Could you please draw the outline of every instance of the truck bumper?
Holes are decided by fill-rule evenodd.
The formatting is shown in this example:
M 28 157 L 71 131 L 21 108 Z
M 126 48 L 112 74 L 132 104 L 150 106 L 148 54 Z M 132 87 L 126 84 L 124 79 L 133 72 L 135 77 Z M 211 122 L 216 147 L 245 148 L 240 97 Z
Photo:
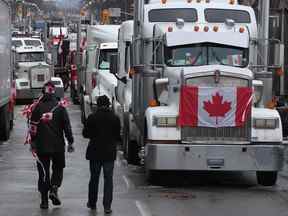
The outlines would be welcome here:
M 17 89 L 16 92 L 16 98 L 17 100 L 34 99 L 39 97 L 42 93 L 42 88 L 37 89 L 33 88 L 35 89 Z M 64 88 L 56 88 L 56 96 L 60 98 L 63 98 L 64 96 Z
M 146 144 L 145 149 L 145 168 L 151 170 L 191 170 L 214 171 L 278 171 L 282 169 L 284 162 L 284 147 L 279 142 L 274 145 L 212 145 L 206 145 L 162 144 Z
M 33 99 L 38 98 L 41 94 L 41 90 L 43 89 L 17 89 L 16 92 L 16 99 L 20 100 L 23 99 Z

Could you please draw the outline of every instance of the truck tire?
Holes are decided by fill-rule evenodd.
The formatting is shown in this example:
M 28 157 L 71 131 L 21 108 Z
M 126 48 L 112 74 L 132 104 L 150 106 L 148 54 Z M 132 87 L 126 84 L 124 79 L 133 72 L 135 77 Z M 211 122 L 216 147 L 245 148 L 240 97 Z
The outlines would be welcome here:
M 0 141 L 7 141 L 9 139 L 10 135 L 10 126 L 11 128 L 10 122 L 10 118 L 11 118 L 9 114 L 8 105 L 4 105 L 0 110 Z
M 158 173 L 154 170 L 145 169 L 145 173 L 146 181 L 150 183 L 151 184 L 155 183 L 156 178 L 157 180 L 156 174 Z
M 123 146 L 124 156 L 128 163 L 128 164 L 139 165 L 139 161 L 138 150 L 138 145 L 136 141 L 132 140 L 130 140 L 130 130 L 129 121 L 130 121 L 129 117 L 129 113 L 125 113 L 124 115 L 123 130 Z
M 257 171 L 257 180 L 258 184 L 265 186 L 272 186 L 276 184 L 277 180 L 278 172 L 276 171 Z
M 79 100 L 77 96 L 77 90 L 75 90 L 75 88 L 71 86 L 70 87 L 70 96 L 72 101 L 74 105 L 79 105 Z
M 81 115 L 81 123 L 84 124 L 85 124 L 86 120 L 85 112 L 84 103 L 84 99 L 82 94 L 81 97 L 80 101 Z
M 14 126 L 14 108 L 12 112 L 11 111 L 10 120 L 10 131 L 13 130 Z

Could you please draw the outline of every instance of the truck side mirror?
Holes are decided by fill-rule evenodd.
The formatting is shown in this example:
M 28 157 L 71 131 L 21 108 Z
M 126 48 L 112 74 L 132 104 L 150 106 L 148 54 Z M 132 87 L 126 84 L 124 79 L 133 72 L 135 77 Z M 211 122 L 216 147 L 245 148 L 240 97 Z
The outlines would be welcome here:
M 114 54 L 110 56 L 110 67 L 109 65 L 110 73 L 111 73 L 115 75 L 117 74 L 117 69 L 118 59 L 118 55 L 116 54 Z
M 253 80 L 252 83 L 254 91 L 253 99 L 253 103 L 256 105 L 259 105 L 262 99 L 263 93 L 263 88 L 264 86 L 263 81 L 259 80 Z

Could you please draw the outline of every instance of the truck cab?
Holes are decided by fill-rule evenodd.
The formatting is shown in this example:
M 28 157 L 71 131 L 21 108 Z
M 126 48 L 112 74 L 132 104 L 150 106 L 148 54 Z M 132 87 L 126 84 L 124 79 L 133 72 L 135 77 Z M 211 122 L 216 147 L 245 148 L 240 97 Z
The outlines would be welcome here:
M 128 142 L 128 147 L 124 142 L 124 149 L 128 149 L 128 155 L 140 156 L 141 161 L 145 166 L 147 177 L 151 178 L 156 171 L 165 170 L 195 170 L 218 171 L 256 171 L 259 184 L 266 185 L 274 185 L 277 179 L 277 172 L 283 168 L 282 126 L 280 116 L 276 110 L 267 109 L 258 103 L 259 97 L 258 89 L 254 87 L 254 71 L 252 66 L 257 64 L 257 52 L 255 48 L 257 37 L 257 25 L 254 12 L 252 8 L 236 4 L 236 1 L 213 1 L 201 2 L 173 0 L 167 1 L 151 1 L 145 5 L 140 1 L 135 4 L 136 11 L 133 22 L 140 24 L 134 27 L 132 41 L 133 51 L 131 55 L 133 60 L 132 93 L 131 113 L 135 122 L 138 135 L 138 140 L 132 144 Z M 229 108 L 230 114 L 225 115 L 215 112 L 218 108 L 222 111 Z M 244 106 L 238 107 L 239 98 L 245 98 Z M 130 136 L 131 128 L 124 126 L 124 130 L 130 130 L 127 134 Z M 221 109 L 213 106 L 219 102 Z M 245 111 L 239 115 L 239 110 Z M 234 103 L 234 108 L 229 106 Z
M 91 94 L 92 100 L 92 106 L 96 106 L 96 98 L 102 95 L 106 95 L 109 98 L 112 103 L 113 107 L 115 105 L 116 107 L 115 89 L 117 85 L 117 81 L 116 77 L 112 74 L 110 72 L 110 59 L 112 55 L 117 55 L 118 50 L 118 46 L 116 42 L 113 42 L 109 43 L 101 43 L 99 47 L 96 49 L 96 53 L 98 53 L 96 64 L 95 82 L 95 86 L 93 89 Z
M 61 79 L 52 77 L 52 68 L 46 63 L 45 58 L 45 53 L 44 46 L 40 39 L 24 37 L 25 38 L 12 38 L 12 45 L 14 66 L 14 75 L 16 82 L 16 92 L 17 94 L 16 99 L 19 100 L 32 99 L 36 98 L 40 95 L 43 84 L 49 80 L 51 80 L 55 83 L 57 90 L 58 96 L 63 97 L 62 88 L 63 90 L 63 84 Z
M 82 86 L 83 91 L 82 108 L 82 117 L 83 123 L 96 106 L 97 106 L 96 101 L 98 96 L 105 95 L 110 98 L 111 102 L 113 102 L 113 108 L 116 107 L 117 103 L 115 99 L 115 88 L 117 85 L 117 79 L 113 74 L 109 73 L 110 67 L 110 59 L 111 55 L 116 55 L 118 51 L 117 42 L 119 25 L 97 25 L 95 26 L 89 26 L 87 29 L 87 45 L 83 53 L 84 73 L 84 78 Z

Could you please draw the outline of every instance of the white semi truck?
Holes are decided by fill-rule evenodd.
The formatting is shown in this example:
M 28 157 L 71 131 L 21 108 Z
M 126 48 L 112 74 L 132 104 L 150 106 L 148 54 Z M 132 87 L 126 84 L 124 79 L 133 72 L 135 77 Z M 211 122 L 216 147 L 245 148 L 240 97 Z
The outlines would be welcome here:
M 82 97 L 82 122 L 86 119 L 96 106 L 96 101 L 98 96 L 103 95 L 108 96 L 110 100 L 113 104 L 117 104 L 115 98 L 115 88 L 117 85 L 117 80 L 115 76 L 109 72 L 110 64 L 110 56 L 117 53 L 118 50 L 117 45 L 118 33 L 119 25 L 97 25 L 95 26 L 87 26 L 87 44 L 86 49 L 83 54 L 85 59 L 83 62 L 85 66 L 84 67 L 85 79 L 83 80 L 82 87 L 83 96 Z
M 13 81 L 11 55 L 11 32 L 12 28 L 11 21 L 11 10 L 7 2 L 2 0 L 0 2 L 0 12 L 1 16 L 0 23 L 0 65 L 1 63 L 0 72 L 0 140 L 5 141 L 9 139 L 10 131 L 13 126 L 13 102 L 15 95 L 13 92 Z
M 118 95 L 119 100 L 129 114 L 128 121 L 124 121 L 124 134 L 128 138 L 124 145 L 124 152 L 129 160 L 133 162 L 139 160 L 144 164 L 148 178 L 152 178 L 154 173 L 161 170 L 195 170 L 218 171 L 256 171 L 258 183 L 264 185 L 274 185 L 277 180 L 277 172 L 282 169 L 283 163 L 282 126 L 278 111 L 264 108 L 261 104 L 261 81 L 254 80 L 254 71 L 250 70 L 257 64 L 257 25 L 253 9 L 249 7 L 238 5 L 236 1 L 217 0 L 213 1 L 153 0 L 146 4 L 141 0 L 136 1 L 130 59 L 132 67 L 128 70 L 123 69 L 123 56 L 123 51 L 119 57 L 120 61 L 118 69 L 119 82 L 131 92 L 131 105 L 126 106 L 122 94 Z M 133 121 L 136 127 L 125 124 Z M 111 73 L 117 73 L 116 68 L 111 68 Z M 116 58 L 112 59 L 112 65 L 116 63 Z M 246 102 L 239 102 L 241 97 Z M 131 85 L 128 74 L 131 78 Z
M 14 76 L 16 83 L 16 100 L 29 100 L 37 98 L 41 94 L 41 90 L 44 83 L 50 80 L 55 84 L 56 88 L 56 93 L 58 97 L 64 97 L 64 91 L 62 79 L 57 77 L 53 77 L 53 68 L 45 62 L 45 53 L 44 46 L 40 39 L 31 38 L 27 37 L 22 37 L 18 38 L 12 38 L 13 61 L 14 63 Z

